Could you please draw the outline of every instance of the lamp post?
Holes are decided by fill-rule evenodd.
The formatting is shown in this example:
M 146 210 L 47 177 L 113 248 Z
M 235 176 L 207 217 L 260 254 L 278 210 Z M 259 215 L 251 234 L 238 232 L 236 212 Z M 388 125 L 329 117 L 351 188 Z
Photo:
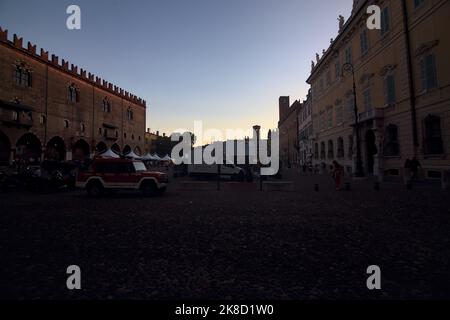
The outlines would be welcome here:
M 349 69 L 352 73 L 353 87 L 354 109 L 355 124 L 356 138 L 356 153 L 357 151 L 356 160 L 356 169 L 355 176 L 358 177 L 364 177 L 364 172 L 362 164 L 361 143 L 358 112 L 357 103 L 356 89 L 355 76 L 354 68 L 353 64 L 349 63 L 345 63 L 343 66 L 342 74 L 343 73 L 345 69 Z

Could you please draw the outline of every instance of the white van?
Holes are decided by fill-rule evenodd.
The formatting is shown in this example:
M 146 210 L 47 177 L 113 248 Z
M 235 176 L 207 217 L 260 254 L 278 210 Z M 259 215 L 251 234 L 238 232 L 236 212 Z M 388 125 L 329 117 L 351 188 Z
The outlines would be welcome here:
M 191 177 L 200 177 L 209 178 L 217 176 L 218 172 L 218 165 L 209 165 L 204 164 L 200 165 L 188 165 L 188 175 Z M 245 171 L 241 168 L 231 164 L 225 164 L 221 166 L 220 171 L 221 178 L 229 178 L 232 180 L 241 181 L 245 181 Z

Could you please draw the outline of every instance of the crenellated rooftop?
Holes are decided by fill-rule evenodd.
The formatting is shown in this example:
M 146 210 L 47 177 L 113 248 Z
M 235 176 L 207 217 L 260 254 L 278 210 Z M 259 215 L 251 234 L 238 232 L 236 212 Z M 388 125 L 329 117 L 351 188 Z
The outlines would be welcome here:
M 36 49 L 36 45 L 28 42 L 26 47 L 23 46 L 23 38 L 19 37 L 14 33 L 12 41 L 8 39 L 8 30 L 3 30 L 0 26 L 0 43 L 3 43 L 20 51 L 36 59 L 54 67 L 80 79 L 90 83 L 90 84 L 107 91 L 113 94 L 121 97 L 129 101 L 145 108 L 146 106 L 146 101 L 103 79 L 75 65 L 64 59 L 62 59 L 60 64 L 59 57 L 53 54 L 49 57 L 49 52 L 41 48 L 39 53 Z

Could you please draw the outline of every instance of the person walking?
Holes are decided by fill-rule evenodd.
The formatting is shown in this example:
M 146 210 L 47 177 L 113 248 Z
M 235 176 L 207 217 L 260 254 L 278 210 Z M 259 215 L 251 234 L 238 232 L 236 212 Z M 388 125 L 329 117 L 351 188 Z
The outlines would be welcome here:
M 333 177 L 335 181 L 335 187 L 337 191 L 340 191 L 342 188 L 342 182 L 344 173 L 344 169 L 343 168 L 337 161 L 333 161 Z

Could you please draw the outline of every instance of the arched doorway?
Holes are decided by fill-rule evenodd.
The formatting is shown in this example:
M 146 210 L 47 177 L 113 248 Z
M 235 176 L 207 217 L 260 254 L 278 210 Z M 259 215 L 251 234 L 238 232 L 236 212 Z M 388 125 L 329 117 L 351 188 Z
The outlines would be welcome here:
M 120 146 L 116 143 L 114 143 L 111 147 L 111 151 L 112 149 L 115 153 L 119 154 L 121 153 Z
M 26 133 L 17 141 L 16 148 L 16 156 L 15 154 L 17 160 L 22 160 L 27 162 L 36 163 L 41 161 L 42 146 L 40 141 L 33 133 Z
M 374 166 L 375 160 L 374 156 L 379 153 L 376 144 L 376 138 L 375 134 L 372 130 L 368 130 L 366 133 L 365 138 L 366 142 L 367 168 L 368 173 L 374 174 Z
M 10 156 L 11 145 L 8 137 L 1 131 L 0 132 L 0 166 L 4 166 L 9 164 Z
M 98 153 L 102 153 L 108 149 L 107 145 L 103 142 L 99 142 L 96 146 L 96 152 Z
M 131 148 L 129 145 L 126 145 L 123 149 L 123 154 L 125 155 L 131 152 L 132 149 Z
M 140 147 L 135 147 L 134 151 L 137 155 L 141 156 L 142 155 Z
M 90 147 L 88 143 L 85 140 L 81 139 L 76 142 L 72 147 L 73 157 L 74 160 L 83 161 L 88 158 L 89 158 L 90 154 Z
M 66 152 L 66 146 L 64 140 L 60 137 L 56 136 L 49 140 L 46 147 L 46 159 L 51 160 L 59 161 L 63 161 L 65 160 Z

